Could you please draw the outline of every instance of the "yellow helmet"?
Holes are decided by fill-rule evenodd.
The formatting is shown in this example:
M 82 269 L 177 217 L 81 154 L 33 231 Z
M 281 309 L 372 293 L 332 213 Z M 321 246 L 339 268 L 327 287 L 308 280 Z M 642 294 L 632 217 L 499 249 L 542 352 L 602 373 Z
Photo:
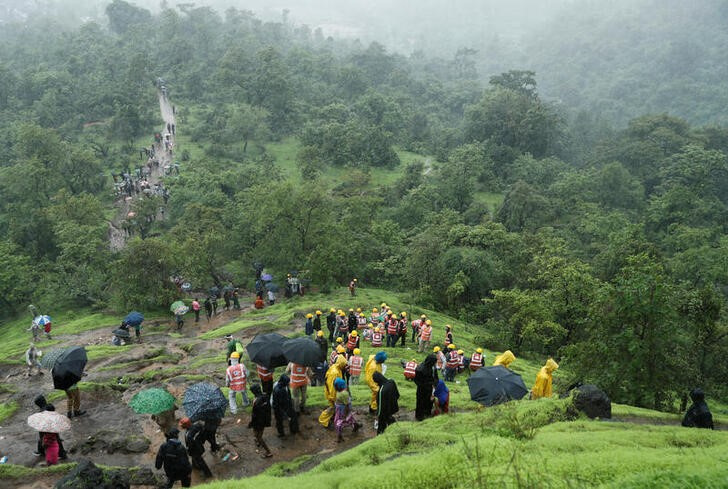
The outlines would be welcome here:
M 322 337 L 324 336 L 324 332 L 322 331 L 318 331 L 317 334 L 318 337 Z
M 376 307 L 372 309 L 373 314 L 374 313 L 378 313 L 378 309 Z
M 230 356 L 230 358 L 240 358 L 240 354 L 236 351 L 233 351 Z
M 353 281 L 356 282 L 357 282 L 357 278 L 354 278 Z
M 452 343 L 448 345 L 448 349 L 454 350 L 456 348 L 455 344 Z
M 427 316 L 424 314 L 423 314 L 419 317 L 422 319 L 426 319 Z
M 463 355 L 464 353 L 464 351 L 462 350 L 458 350 L 458 352 L 457 352 L 459 355 Z
M 351 335 L 355 337 L 358 336 L 358 332 L 357 331 L 353 331 L 352 330 Z
M 346 313 L 343 311 L 339 311 L 338 315 L 341 316 L 346 316 Z
M 385 303 L 381 303 L 380 307 L 385 308 L 383 307 L 387 307 L 387 304 Z
M 393 314 L 391 310 L 390 309 L 387 313 L 387 315 L 391 316 Z
M 362 309 L 361 308 L 357 308 L 356 311 L 356 312 L 361 313 L 362 311 Z
M 481 354 L 483 353 L 483 349 L 481 348 L 477 348 L 476 351 L 477 353 Z
M 370 328 L 374 327 L 373 326 L 373 325 L 372 323 L 368 323 L 367 327 Z
M 446 330 L 452 330 L 452 326 L 450 324 L 446 324 L 445 326 Z
M 358 348 L 356 348 L 353 350 L 353 354 L 355 355 L 359 355 L 361 352 L 362 351 Z
M 307 313 L 306 316 L 306 318 L 310 318 L 309 319 L 313 317 L 313 314 L 309 313 Z
M 350 307 L 349 312 L 354 312 L 354 310 L 355 309 L 351 308 Z
M 322 315 L 322 311 L 318 310 L 316 311 L 316 315 Z
M 346 351 L 344 347 L 340 345 L 336 348 L 337 353 L 344 353 Z
M 433 352 L 436 353 L 440 351 L 442 349 L 438 346 L 436 346 L 433 348 Z
M 427 319 L 425 322 L 426 325 L 430 326 L 432 324 L 431 320 Z
M 342 337 L 338 337 L 336 340 L 336 343 L 343 343 L 343 339 Z
M 402 312 L 399 314 L 403 317 L 406 317 L 407 316 L 407 312 Z
M 336 312 L 335 308 L 330 308 L 330 312 Z
M 379 331 L 380 333 L 380 329 L 379 327 L 375 327 L 374 330 L 374 332 L 378 333 Z

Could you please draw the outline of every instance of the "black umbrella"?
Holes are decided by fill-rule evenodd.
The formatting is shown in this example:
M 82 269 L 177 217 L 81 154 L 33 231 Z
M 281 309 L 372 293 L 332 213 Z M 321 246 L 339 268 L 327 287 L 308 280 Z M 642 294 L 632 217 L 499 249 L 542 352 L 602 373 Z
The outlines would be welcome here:
M 192 421 L 203 419 L 222 419 L 228 402 L 218 386 L 210 383 L 201 382 L 189 386 L 185 392 L 183 400 L 183 407 L 186 414 Z
M 480 368 L 467 379 L 468 384 L 472 400 L 476 401 L 486 406 L 491 406 L 509 401 L 515 399 L 521 399 L 528 391 L 520 375 L 517 374 L 505 367 L 500 365 Z
M 246 349 L 251 360 L 256 363 L 268 368 L 273 368 L 287 365 L 288 361 L 285 356 L 282 347 L 287 338 L 277 333 L 258 334 L 248 345 Z
M 298 337 L 300 338 L 291 339 L 284 342 L 282 348 L 284 354 L 289 361 L 303 366 L 314 367 L 324 361 L 325 357 L 318 344 L 309 338 L 305 337 Z
M 82 374 L 87 362 L 87 356 L 86 351 L 83 347 L 76 346 L 65 349 L 55 361 L 52 371 L 52 375 L 55 389 L 66 390 L 81 380 Z
M 130 334 L 128 330 L 119 328 L 112 331 L 112 334 L 118 337 L 123 338 L 130 338 Z

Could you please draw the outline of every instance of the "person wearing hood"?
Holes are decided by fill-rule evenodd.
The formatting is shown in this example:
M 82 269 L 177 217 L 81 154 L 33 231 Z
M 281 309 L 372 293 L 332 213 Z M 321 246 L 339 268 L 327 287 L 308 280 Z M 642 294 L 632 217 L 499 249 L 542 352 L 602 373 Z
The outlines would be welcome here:
M 551 358 L 549 358 L 544 366 L 540 370 L 538 374 L 534 385 L 531 392 L 531 399 L 537 399 L 545 397 L 551 397 L 552 393 L 552 374 L 560 366 Z
M 336 391 L 334 383 L 337 378 L 343 378 L 347 363 L 345 356 L 339 355 L 334 363 L 328 369 L 326 373 L 326 379 L 324 389 L 324 395 L 329 405 L 321 414 L 319 418 L 319 422 L 322 426 L 327 427 L 329 426 L 331 419 L 335 414 Z
M 379 389 L 379 385 L 374 381 L 373 376 L 375 372 L 382 373 L 382 365 L 387 361 L 387 352 L 381 351 L 374 355 L 370 355 L 365 366 L 365 381 L 371 390 L 372 394 L 369 406 L 369 413 L 374 415 L 377 411 L 377 402 Z
M 256 446 L 264 449 L 265 453 L 261 455 L 264 458 L 272 457 L 272 453 L 263 439 L 263 433 L 265 428 L 271 426 L 271 409 L 268 395 L 264 394 L 260 385 L 256 383 L 251 386 L 251 392 L 255 397 L 252 409 L 251 421 L 249 422 L 248 427 L 253 429 L 255 434 Z
M 398 390 L 395 380 L 385 378 L 383 374 L 379 372 L 374 372 L 373 377 L 374 382 L 379 386 L 377 401 L 377 434 L 383 433 L 389 425 L 395 422 L 394 414 L 399 411 L 398 400 L 400 396 Z
M 509 369 L 510 364 L 516 359 L 515 355 L 509 350 L 506 350 L 503 354 L 497 356 L 493 364 L 493 366 L 501 365 Z
M 166 488 L 171 489 L 177 480 L 181 481 L 182 487 L 190 487 L 191 479 L 191 465 L 188 456 L 187 451 L 178 438 L 179 432 L 178 428 L 173 428 L 165 434 L 167 439 L 165 443 L 161 445 L 156 457 L 155 466 L 158 470 L 163 467 L 168 480 Z
M 430 416 L 432 412 L 433 402 L 432 397 L 433 391 L 439 380 L 436 367 L 437 359 L 434 354 L 429 354 L 421 364 L 419 364 L 416 370 L 414 381 L 417 387 L 416 392 L 416 405 L 415 416 L 416 420 L 421 421 Z
M 191 459 L 191 463 L 192 467 L 201 471 L 205 478 L 211 478 L 212 474 L 207 464 L 204 460 L 203 455 L 205 451 L 203 436 L 203 432 L 204 428 L 202 423 L 198 422 L 192 423 L 189 417 L 185 417 L 180 420 L 180 427 L 186 430 L 185 439 L 186 448 Z
M 690 392 L 690 396 L 693 403 L 689 408 L 682 421 L 682 426 L 687 427 L 694 427 L 699 428 L 714 429 L 714 425 L 711 413 L 705 401 L 705 395 L 701 388 L 695 388 Z
M 285 436 L 284 427 L 285 418 L 289 420 L 289 429 L 291 434 L 298 433 L 298 424 L 297 413 L 294 407 L 291 394 L 289 387 L 290 379 L 286 374 L 281 374 L 278 381 L 274 387 L 272 396 L 273 400 L 273 408 L 276 421 L 276 427 L 279 437 Z
M 438 380 L 437 385 L 434 390 L 433 394 L 434 410 L 435 415 L 449 413 L 449 390 L 443 380 Z

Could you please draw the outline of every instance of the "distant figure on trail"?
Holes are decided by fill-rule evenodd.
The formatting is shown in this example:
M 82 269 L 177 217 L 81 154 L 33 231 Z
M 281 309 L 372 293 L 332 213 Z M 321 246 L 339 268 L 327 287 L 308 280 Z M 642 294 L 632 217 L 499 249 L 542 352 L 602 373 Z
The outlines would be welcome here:
M 350 281 L 348 288 L 351 296 L 354 297 L 356 294 L 357 280 L 358 279 L 354 278 Z
M 705 395 L 701 388 L 695 388 L 690 392 L 690 396 L 693 403 L 689 408 L 682 421 L 682 426 L 687 427 L 694 427 L 699 428 L 714 429 L 714 425 L 711 413 L 705 401 Z
M 37 369 L 39 375 L 43 374 L 41 365 L 39 360 L 42 354 L 42 352 L 36 348 L 34 343 L 30 343 L 28 350 L 26 350 L 25 356 L 26 364 L 28 368 L 26 375 L 28 377 L 32 376 L 33 369 Z
M 40 325 L 39 325 L 34 321 L 32 321 L 31 326 L 27 331 L 31 331 L 32 332 L 33 340 L 32 340 L 34 343 L 39 341 L 40 337 Z
M 197 299 L 193 299 L 192 304 L 191 302 L 192 309 L 195 315 L 195 323 L 199 323 L 200 309 L 200 304 L 198 300 Z
M 266 306 L 265 305 L 262 298 L 261 297 L 257 297 L 254 304 L 255 309 L 262 309 Z
M 271 306 L 275 304 L 276 298 L 275 294 L 272 290 L 268 290 L 267 292 L 267 296 L 270 307 Z

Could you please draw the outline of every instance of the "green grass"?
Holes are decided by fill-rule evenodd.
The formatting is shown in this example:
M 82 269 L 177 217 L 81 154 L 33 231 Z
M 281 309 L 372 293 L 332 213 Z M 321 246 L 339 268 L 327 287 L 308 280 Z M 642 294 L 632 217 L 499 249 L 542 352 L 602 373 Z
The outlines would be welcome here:
M 41 477 L 45 475 L 58 474 L 65 473 L 73 469 L 78 464 L 72 463 L 59 464 L 48 467 L 41 467 L 33 468 L 9 463 L 0 465 L 0 480 L 15 479 L 31 479 Z
M 474 193 L 474 201 L 486 204 L 489 210 L 493 213 L 497 212 L 502 204 L 504 199 L 504 195 L 500 193 L 487 192 L 483 191 L 479 191 Z
M 18 410 L 19 406 L 18 401 L 10 401 L 8 402 L 0 403 L 0 423 L 4 422 L 4 421 L 12 416 Z

